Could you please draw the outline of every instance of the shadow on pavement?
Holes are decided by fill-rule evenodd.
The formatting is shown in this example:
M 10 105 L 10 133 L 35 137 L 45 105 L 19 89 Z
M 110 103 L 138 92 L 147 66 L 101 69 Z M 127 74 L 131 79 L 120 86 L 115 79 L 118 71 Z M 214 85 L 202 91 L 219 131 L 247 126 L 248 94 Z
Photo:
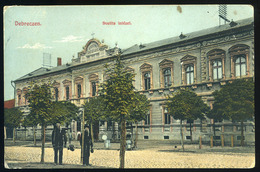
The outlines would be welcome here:
M 109 167 L 101 166 L 92 166 L 94 165 L 88 166 L 84 166 L 80 164 L 68 164 L 56 165 L 53 163 L 41 163 L 35 162 L 27 163 L 29 162 L 23 163 L 15 163 L 9 162 L 11 163 L 7 163 L 9 169 L 77 169 L 81 168 L 80 169 L 84 168 L 88 169 L 97 168 L 107 168 Z

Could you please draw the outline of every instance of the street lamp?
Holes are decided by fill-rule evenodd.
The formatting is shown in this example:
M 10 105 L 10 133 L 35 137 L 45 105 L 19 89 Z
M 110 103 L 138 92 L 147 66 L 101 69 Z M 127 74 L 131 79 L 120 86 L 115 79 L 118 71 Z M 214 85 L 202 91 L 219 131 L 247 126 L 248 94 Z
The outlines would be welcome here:
M 83 152 L 84 140 L 84 122 L 85 124 L 84 117 L 84 107 L 80 112 L 81 115 L 82 113 L 82 121 L 81 126 L 82 124 L 81 129 L 81 162 L 83 162 L 83 158 L 84 150 Z

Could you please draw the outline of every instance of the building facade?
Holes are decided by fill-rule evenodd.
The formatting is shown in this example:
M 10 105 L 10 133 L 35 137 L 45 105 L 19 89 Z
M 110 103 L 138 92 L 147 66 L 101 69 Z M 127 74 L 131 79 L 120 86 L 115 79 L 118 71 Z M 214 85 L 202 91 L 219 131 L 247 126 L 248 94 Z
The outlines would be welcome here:
M 104 64 L 113 64 L 117 54 L 121 53 L 121 58 L 128 70 L 132 71 L 136 74 L 134 85 L 136 90 L 142 94 L 146 95 L 150 102 L 151 106 L 147 119 L 138 123 L 138 134 L 139 139 L 164 140 L 162 139 L 180 140 L 179 120 L 176 120 L 169 116 L 164 104 L 166 97 L 165 95 L 170 94 L 179 89 L 190 88 L 199 96 L 212 108 L 214 100 L 212 94 L 215 90 L 219 90 L 223 85 L 236 79 L 245 78 L 254 78 L 254 22 L 253 17 L 228 24 L 186 34 L 182 33 L 178 36 L 146 44 L 135 45 L 126 49 L 121 49 L 117 47 L 110 48 L 102 42 L 94 38 L 88 41 L 81 52 L 79 52 L 77 58 L 73 58 L 71 63 L 62 65 L 59 57 L 57 67 L 49 68 L 40 68 L 14 81 L 16 89 L 15 105 L 28 112 L 28 102 L 24 96 L 31 81 L 42 82 L 50 81 L 54 83 L 55 89 L 55 93 L 54 98 L 59 101 L 70 101 L 80 107 L 81 107 L 85 100 L 98 95 L 99 84 L 105 80 L 104 72 L 105 74 Z M 184 138 L 188 141 L 190 138 L 190 130 L 193 130 L 193 140 L 198 140 L 199 135 L 203 137 L 203 140 L 208 141 L 212 132 L 212 119 L 192 121 L 192 127 L 184 120 Z M 225 142 L 230 141 L 230 133 L 235 135 L 235 143 L 240 143 L 240 129 L 239 124 L 235 124 L 229 121 L 225 121 L 217 123 L 217 137 L 225 132 Z M 101 121 L 94 126 L 95 130 L 95 138 L 100 140 L 105 133 L 111 139 L 112 133 L 119 137 L 118 130 L 112 132 L 113 128 L 118 128 L 117 124 L 110 121 Z M 245 142 L 249 144 L 254 142 L 254 124 L 249 120 L 245 125 Z M 71 125 L 73 137 L 77 138 L 77 132 L 80 131 L 80 121 L 73 121 Z

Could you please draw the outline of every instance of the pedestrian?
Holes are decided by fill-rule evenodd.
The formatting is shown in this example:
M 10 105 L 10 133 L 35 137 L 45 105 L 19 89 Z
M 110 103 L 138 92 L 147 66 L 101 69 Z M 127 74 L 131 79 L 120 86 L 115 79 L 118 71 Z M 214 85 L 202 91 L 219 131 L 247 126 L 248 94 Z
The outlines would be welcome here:
M 91 152 L 93 153 L 93 145 L 91 137 L 91 132 L 90 134 L 89 126 L 87 125 L 85 125 L 84 136 L 83 154 L 83 165 L 85 166 L 89 166 L 92 164 L 89 164 L 90 151 Z M 82 147 L 82 135 L 81 133 L 80 144 Z
M 63 144 L 64 138 L 67 136 L 61 131 L 60 124 L 61 123 L 57 123 L 52 133 L 52 143 L 54 151 L 54 161 L 55 165 L 57 165 L 58 157 L 58 153 L 59 155 L 59 164 L 62 165 L 63 149 Z
M 68 139 L 67 134 L 67 133 L 65 129 L 66 128 L 63 128 L 61 133 L 64 139 L 63 138 L 64 142 L 64 148 L 66 148 L 67 142 L 67 137 Z

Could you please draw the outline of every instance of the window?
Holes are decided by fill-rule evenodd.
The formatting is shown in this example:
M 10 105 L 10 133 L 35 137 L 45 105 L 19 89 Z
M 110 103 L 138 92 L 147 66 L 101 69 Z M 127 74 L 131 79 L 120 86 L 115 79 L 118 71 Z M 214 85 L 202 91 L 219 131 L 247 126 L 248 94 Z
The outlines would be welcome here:
M 77 87 L 77 98 L 80 98 L 81 96 L 81 84 L 78 84 Z
M 92 96 L 96 96 L 96 82 L 91 82 L 92 90 Z
M 197 79 L 196 78 L 196 57 L 189 55 L 184 56 L 181 60 L 182 70 L 182 83 L 183 85 L 187 85 L 196 83 Z
M 64 89 L 66 89 L 66 100 L 69 100 L 69 87 L 68 86 Z
M 71 90 L 72 86 L 72 82 L 66 79 L 62 82 L 64 86 L 63 92 L 64 90 L 64 95 L 63 99 L 68 100 L 72 97 L 71 96 L 72 91 Z
M 215 59 L 217 60 L 213 60 L 212 63 L 213 76 L 213 80 L 220 79 L 222 79 L 222 64 L 221 59 Z
M 21 105 L 21 95 L 19 93 L 18 98 L 18 105 Z
M 144 87 L 145 85 L 145 90 L 149 90 L 151 88 L 150 79 L 150 72 L 148 72 L 144 74 L 144 85 L 145 83 Z
M 144 122 L 145 125 L 150 125 L 150 114 L 147 114 Z
M 152 69 L 152 65 L 151 65 L 147 63 L 143 63 L 145 64 L 141 65 L 140 69 L 141 73 L 141 89 L 144 90 L 149 90 L 153 88 Z
M 171 60 L 165 59 L 159 63 L 160 71 L 160 87 L 163 88 L 168 88 L 172 86 L 173 86 L 173 62 Z
M 98 83 L 99 79 L 98 74 L 94 73 L 92 74 L 90 74 L 89 77 L 90 89 L 89 96 L 93 96 L 92 97 L 97 95 L 98 91 Z
M 171 123 L 170 119 L 170 115 L 168 113 L 168 109 L 166 108 L 164 108 L 164 124 L 170 124 Z
M 246 74 L 246 59 L 245 55 L 237 55 L 239 56 L 235 56 L 235 76 L 238 77 L 245 76 Z
M 231 78 L 239 77 L 244 76 L 249 76 L 250 73 L 249 68 L 249 53 L 250 47 L 246 45 L 242 44 L 237 44 L 239 45 L 235 45 L 229 49 L 229 53 L 231 57 Z
M 220 49 L 213 49 L 207 53 L 208 61 L 208 71 L 209 81 L 224 79 L 225 79 L 225 69 L 224 71 L 225 65 L 225 54 L 226 54 L 224 50 Z
M 55 87 L 55 101 L 58 101 L 58 96 L 59 92 L 57 87 Z
M 194 69 L 193 65 L 188 65 L 186 68 L 186 84 L 193 84 L 194 80 Z
M 171 70 L 172 69 L 168 68 L 166 69 L 165 69 L 163 73 L 164 75 L 164 87 L 167 88 L 171 86 Z

